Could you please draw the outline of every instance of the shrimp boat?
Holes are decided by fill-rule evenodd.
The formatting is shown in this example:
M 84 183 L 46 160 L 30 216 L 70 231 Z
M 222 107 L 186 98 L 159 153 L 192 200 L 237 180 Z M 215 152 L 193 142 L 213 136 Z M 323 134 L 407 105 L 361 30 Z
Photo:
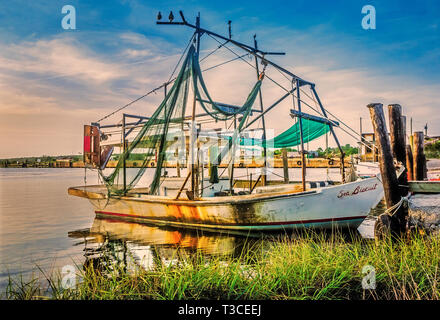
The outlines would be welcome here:
M 175 69 L 180 72 L 151 93 L 164 88 L 164 99 L 151 116 L 137 116 L 123 113 L 122 122 L 115 124 L 104 124 L 101 120 L 84 126 L 84 161 L 86 168 L 97 171 L 102 184 L 77 186 L 68 189 L 68 194 L 89 199 L 95 208 L 96 216 L 159 225 L 240 232 L 279 230 L 301 228 L 357 228 L 383 197 L 383 189 L 379 175 L 366 178 L 357 178 L 352 167 L 350 175 L 344 163 L 344 154 L 334 130 L 343 123 L 333 116 L 330 120 L 313 83 L 305 80 L 270 60 L 268 56 L 285 54 L 278 52 L 267 52 L 258 48 L 255 35 L 253 46 L 233 40 L 229 22 L 229 38 L 200 27 L 200 14 L 194 24 L 188 23 L 180 10 L 181 21 L 175 21 L 171 12 L 169 21 L 159 21 L 163 18 L 159 12 L 157 24 L 186 26 L 194 31 Z M 242 106 L 213 101 L 202 76 L 208 71 L 236 60 L 241 60 L 254 69 L 255 83 Z M 341 181 L 333 181 L 327 178 L 311 181 L 306 180 L 306 155 L 305 144 L 324 135 L 331 135 L 340 150 Z M 271 180 L 274 171 L 271 166 L 274 150 L 297 147 L 301 158 L 301 181 L 290 181 L 288 175 L 282 180 Z M 292 126 L 278 135 L 271 135 L 264 116 L 288 102 L 287 110 L 278 113 L 292 118 Z M 234 58 L 203 70 L 199 63 L 222 49 L 234 54 Z M 267 81 L 282 91 L 280 97 L 267 107 L 263 107 L 262 82 Z M 200 59 L 202 37 L 215 40 L 216 48 Z M 246 179 L 234 176 L 236 172 L 254 166 L 254 175 L 246 171 Z M 273 78 L 270 72 L 277 72 L 287 79 L 288 87 Z M 259 169 L 254 160 L 259 157 L 263 164 Z M 316 114 L 304 112 L 305 107 L 312 109 Z M 170 169 L 177 171 L 175 177 L 168 174 Z M 142 179 L 148 179 L 148 184 L 142 186 Z M 235 50 L 245 51 L 243 56 Z

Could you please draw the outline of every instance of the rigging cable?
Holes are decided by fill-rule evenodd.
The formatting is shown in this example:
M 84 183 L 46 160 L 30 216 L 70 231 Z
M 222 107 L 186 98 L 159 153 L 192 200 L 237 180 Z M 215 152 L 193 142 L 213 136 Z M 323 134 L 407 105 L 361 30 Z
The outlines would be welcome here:
M 289 94 L 293 96 L 295 98 L 297 97 L 294 93 L 290 91 L 267 75 L 266 74 L 266 78 L 267 78 Z M 357 135 L 359 135 L 359 134 L 332 113 L 326 109 L 327 112 L 342 124 L 346 127 L 352 131 Z M 320 115 L 325 116 L 320 111 L 314 108 L 304 100 L 300 99 L 302 103 L 303 103 L 311 109 Z M 354 139 L 358 141 L 357 137 L 350 133 L 345 129 L 340 126 L 339 125 L 339 129 L 340 129 Z M 373 148 L 361 140 L 361 141 L 358 142 L 362 144 L 367 148 L 371 150 L 373 150 Z M 237 53 L 230 48 L 225 45 L 224 47 L 230 51 L 237 56 L 239 56 Z M 241 59 L 252 68 L 256 69 L 257 68 L 245 60 Z M 335 124 L 335 120 L 329 119 L 327 116 L 327 119 L 331 122 Z M 220 41 L 219 41 L 213 37 L 214 36 L 208 35 L 215 40 L 220 43 Z M 308 96 L 307 92 L 306 94 L 300 87 L 300 90 L 304 92 L 306 96 Z M 372 146 L 376 148 L 378 147 L 376 146 Z M 277 68 L 276 69 L 279 71 Z
M 295 98 L 297 97 L 296 96 L 293 92 L 289 92 L 286 88 L 273 79 L 267 75 L 265 76 L 282 89 L 293 96 Z M 352 131 L 357 135 L 359 135 L 359 133 L 358 133 L 333 114 L 329 111 L 326 108 L 326 111 L 342 124 L 346 127 Z M 300 99 L 302 103 L 303 103 L 316 112 L 320 115 L 324 116 L 321 112 L 314 108 L 304 100 Z M 356 140 L 358 140 L 358 138 L 352 134 L 348 132 L 343 128 L 339 126 L 339 128 L 351 137 Z M 224 47 L 237 56 L 239 56 L 237 53 L 225 45 Z M 373 148 L 361 140 L 360 143 L 365 145 L 368 148 L 372 150 Z M 253 68 L 255 69 L 257 68 L 245 60 L 243 58 L 242 60 Z M 216 41 L 220 43 L 220 41 L 215 38 L 211 35 L 207 34 Z M 300 88 L 300 90 L 304 92 L 306 96 L 310 98 L 306 92 Z M 328 120 L 334 123 L 336 121 L 331 119 L 327 117 Z M 276 68 L 279 72 L 282 72 Z M 376 146 L 372 146 L 376 148 L 378 147 Z
M 193 41 L 194 38 L 196 34 L 195 32 L 192 37 L 190 39 L 186 47 L 180 57 L 176 65 L 167 82 L 169 83 L 177 69 L 177 68 L 180 64 L 186 52 Z
M 226 41 L 222 44 L 221 44 L 215 49 L 208 54 L 200 60 L 200 62 L 204 61 L 206 59 L 222 47 L 226 45 L 229 41 L 228 39 L 227 41 Z
M 118 108 L 114 111 L 105 116 L 97 121 L 96 122 L 98 123 L 108 118 L 118 112 L 124 109 L 138 101 L 144 98 L 152 93 L 154 93 L 158 90 L 166 86 L 175 80 L 175 78 L 171 80 L 171 79 L 182 59 L 189 47 L 192 42 L 195 35 L 196 34 L 193 34 L 188 43 L 188 44 L 182 54 L 171 75 L 169 80 L 160 86 L 152 90 L 132 101 Z
M 182 54 L 170 77 L 168 81 L 157 87 L 153 89 L 145 94 L 118 108 L 114 111 L 105 116 L 97 121 L 96 122 L 98 123 L 106 119 L 120 111 L 126 108 L 140 100 L 157 91 L 163 88 L 176 80 L 176 77 L 172 78 L 172 77 L 176 70 L 182 59 L 182 58 L 187 50 L 193 39 L 194 35 L 193 35 L 190 40 L 186 48 Z M 239 58 L 235 58 L 230 60 L 208 68 L 201 71 L 205 72 L 238 59 Z M 202 61 L 208 57 L 213 53 L 230 41 L 228 41 L 219 46 L 209 54 L 202 59 L 201 61 Z M 243 57 L 250 54 L 245 54 L 240 57 Z

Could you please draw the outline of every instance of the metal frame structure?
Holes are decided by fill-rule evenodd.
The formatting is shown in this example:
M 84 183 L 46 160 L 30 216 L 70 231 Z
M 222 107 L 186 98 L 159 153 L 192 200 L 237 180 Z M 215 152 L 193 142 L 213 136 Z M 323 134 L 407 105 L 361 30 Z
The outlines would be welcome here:
M 318 103 L 324 117 L 328 120 L 327 124 L 329 125 L 331 133 L 336 143 L 341 154 L 341 171 L 343 183 L 345 181 L 344 166 L 344 160 L 345 154 L 335 133 L 333 127 L 337 122 L 328 119 L 326 111 L 322 104 L 318 95 L 315 89 L 315 84 L 305 80 L 284 68 L 266 58 L 267 55 L 283 55 L 286 53 L 280 52 L 275 52 L 263 51 L 258 48 L 255 34 L 253 47 L 232 39 L 231 26 L 231 21 L 228 21 L 228 26 L 229 38 L 200 27 L 200 12 L 197 17 L 195 25 L 187 22 L 182 11 L 178 11 L 182 21 L 173 22 L 174 16 L 170 11 L 169 22 L 160 21 L 162 16 L 159 11 L 157 25 L 183 25 L 195 29 L 195 33 L 197 37 L 197 52 L 199 52 L 200 44 L 200 39 L 203 34 L 207 34 L 226 41 L 242 49 L 255 57 L 257 76 L 259 72 L 258 65 L 259 58 L 263 64 L 272 66 L 282 73 L 290 77 L 292 82 L 295 83 L 295 87 L 276 102 L 265 111 L 263 107 L 261 89 L 259 93 L 260 98 L 261 114 L 250 122 L 245 128 L 248 127 L 261 117 L 264 128 L 265 126 L 264 119 L 264 115 L 291 94 L 296 90 L 298 94 L 296 98 L 298 106 L 299 114 L 295 114 L 299 118 L 302 164 L 302 178 L 303 188 L 305 189 L 305 174 L 306 169 L 305 160 L 305 154 L 303 138 L 302 116 L 305 116 L 301 111 L 301 105 L 300 90 L 301 86 L 309 85 Z M 266 160 L 266 151 L 264 153 Z M 263 134 L 265 136 L 265 128 Z
M 298 110 L 291 110 L 291 116 L 296 116 L 299 120 L 301 146 L 302 168 L 302 182 L 304 190 L 306 173 L 305 154 L 303 136 L 302 118 L 311 119 L 328 124 L 332 135 L 341 153 L 341 168 L 342 178 L 344 182 L 344 152 L 334 131 L 333 126 L 339 126 L 338 122 L 329 119 L 325 110 L 315 89 L 315 84 L 305 80 L 270 60 L 265 56 L 272 55 L 284 55 L 284 52 L 276 52 L 264 51 L 258 48 L 258 45 L 255 34 L 253 38 L 253 46 L 247 45 L 243 43 L 232 39 L 231 21 L 228 21 L 228 28 L 229 38 L 200 27 L 200 12 L 197 16 L 195 25 L 187 22 L 182 11 L 178 11 L 182 21 L 175 21 L 172 13 L 170 11 L 169 22 L 159 21 L 162 17 L 159 11 L 157 25 L 181 25 L 189 27 L 195 30 L 191 40 L 196 46 L 196 54 L 200 53 L 200 42 L 202 35 L 206 34 L 225 41 L 224 44 L 231 43 L 254 57 L 256 73 L 258 78 L 260 74 L 259 63 L 263 63 L 264 67 L 269 66 L 273 67 L 286 76 L 294 85 L 291 90 L 286 90 L 285 94 L 271 105 L 265 109 L 263 103 L 261 87 L 258 94 L 259 95 L 260 109 L 251 109 L 251 116 L 253 112 L 260 113 L 247 123 L 243 128 L 243 130 L 247 129 L 258 120 L 262 119 L 263 139 L 266 139 L 266 128 L 264 116 L 289 96 L 292 95 L 297 102 Z M 123 113 L 122 124 L 100 125 L 100 121 L 130 105 L 151 93 L 163 88 L 166 96 L 167 90 L 167 85 L 174 81 L 174 79 L 169 80 L 157 88 L 113 112 L 107 116 L 92 124 L 102 129 L 106 128 L 121 127 L 123 140 L 123 151 L 126 152 L 127 142 L 127 136 L 138 126 L 143 124 L 151 118 L 147 117 Z M 301 101 L 300 92 L 302 86 L 310 86 L 324 118 L 318 117 L 301 112 Z M 195 114 L 196 110 L 195 106 L 198 99 L 194 98 L 191 116 L 185 116 L 183 120 L 189 120 L 193 123 L 196 118 L 207 116 L 207 113 Z M 199 170 L 192 165 L 190 174 L 191 176 L 191 188 L 193 195 L 196 195 L 196 189 L 197 177 L 192 173 Z M 197 142 L 200 130 L 191 130 L 192 135 L 191 140 Z M 216 103 L 226 108 L 236 109 L 240 107 L 223 103 Z M 264 169 L 266 171 L 267 161 L 267 154 L 266 147 L 264 147 Z M 126 186 L 126 167 L 124 162 L 123 169 L 124 179 L 124 190 Z M 138 120 L 135 122 L 126 122 L 126 118 L 133 118 Z M 265 171 L 261 178 L 265 184 Z M 296 90 L 296 98 L 294 94 Z

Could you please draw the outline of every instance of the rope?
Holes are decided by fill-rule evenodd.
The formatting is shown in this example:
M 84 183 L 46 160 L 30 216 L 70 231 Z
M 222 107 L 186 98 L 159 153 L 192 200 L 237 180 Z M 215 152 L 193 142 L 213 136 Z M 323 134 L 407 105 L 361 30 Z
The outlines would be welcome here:
M 400 201 L 391 207 L 386 210 L 385 211 L 384 213 L 392 217 L 395 213 L 399 210 L 403 203 L 408 203 L 408 196 L 404 197 L 401 197 Z

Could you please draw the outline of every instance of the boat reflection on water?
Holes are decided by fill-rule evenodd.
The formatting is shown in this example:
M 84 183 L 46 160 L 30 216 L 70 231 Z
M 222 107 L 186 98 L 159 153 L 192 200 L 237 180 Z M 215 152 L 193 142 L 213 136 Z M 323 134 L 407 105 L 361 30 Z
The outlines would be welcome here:
M 95 218 L 93 224 L 90 229 L 83 229 L 69 232 L 67 236 L 80 240 L 76 245 L 84 245 L 85 266 L 91 264 L 96 268 L 100 269 L 109 262 L 122 266 L 128 270 L 135 270 L 137 266 L 145 270 L 152 270 L 159 264 L 167 265 L 185 257 L 198 253 L 204 256 L 222 256 L 237 257 L 244 252 L 251 250 L 258 244 L 263 244 L 288 235 L 267 235 L 247 233 L 224 233 L 187 229 L 181 229 L 109 219 Z
M 121 266 L 128 271 L 133 271 L 139 268 L 146 270 L 152 270 L 161 265 L 174 264 L 185 258 L 200 254 L 206 257 L 226 257 L 233 258 L 254 250 L 267 248 L 275 241 L 280 241 L 299 236 L 291 231 L 272 233 L 248 233 L 244 232 L 224 233 L 201 230 L 159 226 L 153 224 L 139 223 L 102 218 L 96 218 L 90 228 L 68 232 L 68 236 L 79 240 L 75 245 L 84 245 L 85 266 L 93 265 L 95 269 L 103 270 L 105 265 L 116 265 Z M 365 238 L 372 238 L 375 218 L 370 216 L 361 226 L 358 230 L 357 236 Z M 351 238 L 354 234 L 349 234 L 347 238 Z

